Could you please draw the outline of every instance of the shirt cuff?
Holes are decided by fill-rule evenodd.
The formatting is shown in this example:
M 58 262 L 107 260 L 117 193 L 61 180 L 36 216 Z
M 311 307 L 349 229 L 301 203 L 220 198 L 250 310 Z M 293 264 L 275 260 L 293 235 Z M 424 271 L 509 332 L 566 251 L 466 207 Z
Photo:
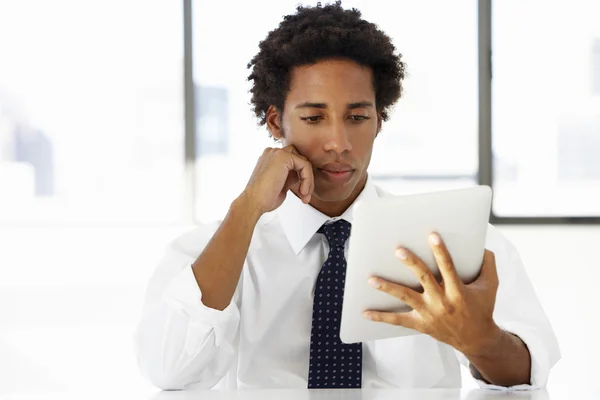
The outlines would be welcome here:
M 202 293 L 197 283 L 191 266 L 187 266 L 169 284 L 163 295 L 163 300 L 168 304 L 170 308 L 189 317 L 189 325 L 192 331 L 198 332 L 202 331 L 206 333 L 205 338 L 212 331 L 214 331 L 215 345 L 218 348 L 225 339 L 226 331 L 227 326 L 233 321 L 239 318 L 239 311 L 233 300 L 223 311 L 205 306 L 202 302 Z M 201 339 L 200 334 L 195 337 Z
M 548 379 L 550 369 L 547 351 L 544 346 L 530 327 L 525 324 L 514 322 L 498 323 L 502 329 L 520 338 L 526 345 L 530 354 L 531 360 L 531 367 L 530 384 L 524 384 L 507 387 L 490 384 L 474 377 L 479 386 L 484 389 L 501 390 L 505 391 L 530 390 L 536 390 L 545 387 Z

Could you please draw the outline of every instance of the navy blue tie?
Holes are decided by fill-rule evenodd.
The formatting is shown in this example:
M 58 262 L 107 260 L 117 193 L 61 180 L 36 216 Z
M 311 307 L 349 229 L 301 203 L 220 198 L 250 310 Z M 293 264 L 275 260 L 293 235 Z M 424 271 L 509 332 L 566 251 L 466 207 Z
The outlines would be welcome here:
M 332 223 L 324 224 L 317 232 L 324 234 L 328 241 L 330 249 L 327 259 L 323 265 L 317 279 L 313 305 L 310 351 L 310 364 L 308 378 L 308 388 L 361 388 L 362 382 L 362 343 L 346 344 L 340 341 L 339 334 L 345 281 L 346 263 L 344 252 L 345 243 L 350 234 L 351 224 L 344 220 L 338 220 Z

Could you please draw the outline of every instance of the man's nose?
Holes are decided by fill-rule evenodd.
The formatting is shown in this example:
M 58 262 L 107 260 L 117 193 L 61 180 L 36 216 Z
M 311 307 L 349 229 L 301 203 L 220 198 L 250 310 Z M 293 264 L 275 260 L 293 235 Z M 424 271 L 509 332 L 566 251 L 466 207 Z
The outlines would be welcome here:
M 325 151 L 333 151 L 340 154 L 351 151 L 352 147 L 350 142 L 347 128 L 344 122 L 341 121 L 337 122 L 338 121 L 331 123 L 328 130 L 324 148 Z

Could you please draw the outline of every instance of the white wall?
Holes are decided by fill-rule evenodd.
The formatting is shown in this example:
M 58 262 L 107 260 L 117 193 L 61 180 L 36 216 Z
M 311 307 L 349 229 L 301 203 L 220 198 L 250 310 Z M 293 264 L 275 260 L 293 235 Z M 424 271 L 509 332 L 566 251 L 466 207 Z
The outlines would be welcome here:
M 25 388 L 51 390 L 90 388 L 102 384 L 109 388 L 154 392 L 140 377 L 136 367 L 132 349 L 133 330 L 140 312 L 146 283 L 166 244 L 177 235 L 188 229 L 183 227 L 163 228 L 44 228 L 0 229 L 0 394 Z
M 145 284 L 168 241 L 188 228 L 182 227 L 165 228 L 0 228 L 0 394 L 19 389 L 77 389 L 102 384 L 111 388 L 142 393 L 155 391 L 139 377 L 132 351 L 132 333 L 140 311 Z M 600 374 L 600 346 L 596 338 L 600 337 L 600 325 L 597 308 L 600 304 L 600 261 L 600 227 L 551 226 L 543 227 L 501 226 L 500 228 L 518 247 L 535 288 L 553 324 L 562 348 L 563 357 L 551 375 L 550 387 L 573 385 L 574 381 L 590 386 Z M 465 379 L 467 385 L 472 387 L 472 382 Z
M 597 388 L 597 376 L 600 376 L 600 311 L 600 225 L 588 226 L 500 226 L 500 228 L 519 250 L 533 285 L 555 329 L 562 351 L 562 359 L 553 370 L 549 385 L 572 386 L 576 384 Z

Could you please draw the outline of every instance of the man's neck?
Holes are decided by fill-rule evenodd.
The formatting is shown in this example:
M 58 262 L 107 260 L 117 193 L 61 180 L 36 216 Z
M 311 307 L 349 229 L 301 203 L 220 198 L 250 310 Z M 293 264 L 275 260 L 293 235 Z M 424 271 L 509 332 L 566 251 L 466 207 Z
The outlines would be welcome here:
M 365 172 L 364 176 L 359 183 L 358 183 L 349 197 L 343 200 L 339 201 L 323 201 L 313 196 L 309 204 L 314 208 L 329 217 L 338 217 L 342 215 L 354 202 L 363 190 L 366 184 L 367 179 L 367 175 Z

